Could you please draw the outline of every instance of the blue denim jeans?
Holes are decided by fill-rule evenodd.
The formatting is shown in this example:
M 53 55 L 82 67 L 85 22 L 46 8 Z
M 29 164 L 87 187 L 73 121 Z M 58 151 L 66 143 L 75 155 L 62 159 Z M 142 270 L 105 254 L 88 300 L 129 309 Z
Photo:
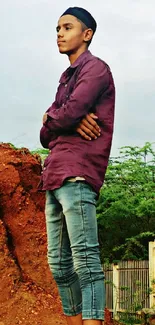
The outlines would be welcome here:
M 82 319 L 104 319 L 104 306 L 105 302 L 104 281 L 104 276 L 100 262 L 98 238 L 96 214 L 96 194 L 89 185 L 82 181 L 76 182 L 71 182 L 67 181 L 61 188 L 51 191 L 46 191 L 46 205 L 45 209 L 47 229 L 48 249 L 48 260 L 50 268 L 59 290 L 64 312 L 68 316 L 73 316 L 82 313 Z

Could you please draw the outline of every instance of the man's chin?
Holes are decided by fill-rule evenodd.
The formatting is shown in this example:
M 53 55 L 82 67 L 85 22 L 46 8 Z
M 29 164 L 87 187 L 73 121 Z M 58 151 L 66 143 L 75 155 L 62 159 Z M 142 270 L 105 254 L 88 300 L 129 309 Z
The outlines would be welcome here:
M 59 52 L 62 54 L 66 54 L 68 53 L 64 50 L 60 48 L 59 47 Z
M 59 53 L 69 55 L 73 52 L 70 50 L 64 49 L 60 47 L 59 48 Z

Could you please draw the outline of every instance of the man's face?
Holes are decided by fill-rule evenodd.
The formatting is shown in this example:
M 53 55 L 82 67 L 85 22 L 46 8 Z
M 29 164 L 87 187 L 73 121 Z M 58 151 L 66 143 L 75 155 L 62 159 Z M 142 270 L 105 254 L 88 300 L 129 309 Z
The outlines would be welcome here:
M 74 16 L 70 15 L 66 15 L 59 18 L 57 29 L 57 42 L 59 50 L 60 53 L 69 54 L 69 53 L 73 53 L 75 52 L 85 44 L 84 42 L 85 38 L 85 31 L 82 30 L 82 27 L 79 21 Z

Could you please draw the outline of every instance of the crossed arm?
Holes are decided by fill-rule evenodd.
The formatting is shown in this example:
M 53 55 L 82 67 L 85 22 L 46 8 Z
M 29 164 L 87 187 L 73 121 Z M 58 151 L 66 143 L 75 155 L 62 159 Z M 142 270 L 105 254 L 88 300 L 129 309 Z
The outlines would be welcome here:
M 57 109 L 55 101 L 52 105 L 44 115 L 43 118 L 43 123 L 47 130 L 45 130 L 47 136 L 49 130 L 50 134 L 52 134 L 69 130 L 74 130 L 87 140 L 96 139 L 100 134 L 100 129 L 97 123 L 98 118 L 94 113 L 90 113 L 103 90 L 107 88 L 109 82 L 109 78 L 106 66 L 100 61 L 88 61 L 80 72 L 76 85 L 69 99 L 66 104 Z
M 91 114 L 87 114 L 81 121 L 76 128 L 75 131 L 81 135 L 84 139 L 88 140 L 97 139 L 100 135 L 100 131 L 101 131 L 99 126 L 98 125 L 96 121 L 99 118 L 93 113 L 89 113 Z M 46 112 L 43 116 L 43 124 L 45 124 L 47 120 L 48 115 Z

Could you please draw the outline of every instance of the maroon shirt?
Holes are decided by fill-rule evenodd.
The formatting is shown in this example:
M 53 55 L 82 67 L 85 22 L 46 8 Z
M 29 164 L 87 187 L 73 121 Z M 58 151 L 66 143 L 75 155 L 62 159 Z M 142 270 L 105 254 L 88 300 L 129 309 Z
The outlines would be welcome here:
M 50 149 L 50 153 L 45 161 L 43 171 L 39 188 L 43 190 L 52 190 L 61 187 L 66 178 L 78 176 L 84 177 L 87 182 L 92 186 L 94 190 L 98 193 L 103 183 L 109 157 L 112 139 L 114 115 L 115 93 L 115 88 L 111 72 L 107 64 L 100 59 L 93 56 L 88 50 L 80 55 L 78 59 L 62 74 L 56 96 L 55 101 L 47 111 L 48 117 L 40 132 L 40 140 L 43 147 Z M 76 127 L 83 117 L 90 112 L 95 113 L 98 117 L 98 123 L 101 129 L 101 135 L 95 140 L 86 140 L 79 135 L 76 131 Z

